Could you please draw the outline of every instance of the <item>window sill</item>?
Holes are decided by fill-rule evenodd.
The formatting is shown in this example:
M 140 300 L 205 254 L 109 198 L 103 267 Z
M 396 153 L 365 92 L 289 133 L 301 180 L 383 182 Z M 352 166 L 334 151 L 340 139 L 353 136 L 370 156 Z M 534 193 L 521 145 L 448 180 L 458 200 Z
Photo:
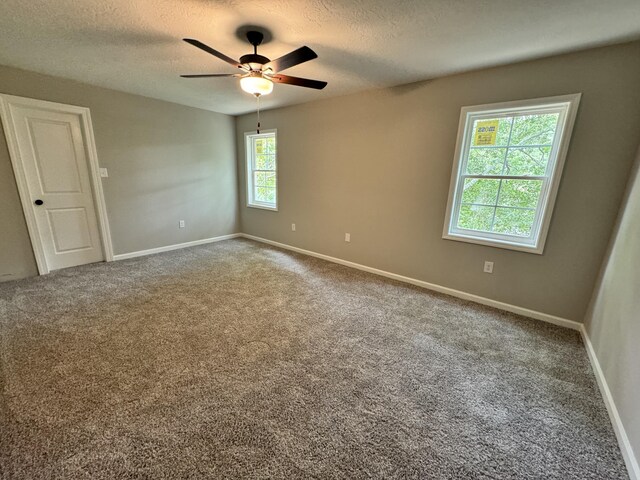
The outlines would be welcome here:
M 535 254 L 541 255 L 543 254 L 544 244 L 534 245 L 520 244 L 504 240 L 490 239 L 479 237 L 450 233 L 449 233 L 443 235 L 443 239 L 463 242 L 477 244 L 491 247 L 511 250 Z
M 248 202 L 247 207 L 250 208 L 254 208 L 264 210 L 274 211 L 278 211 L 278 207 L 276 206 L 271 206 L 255 204 L 249 204 Z

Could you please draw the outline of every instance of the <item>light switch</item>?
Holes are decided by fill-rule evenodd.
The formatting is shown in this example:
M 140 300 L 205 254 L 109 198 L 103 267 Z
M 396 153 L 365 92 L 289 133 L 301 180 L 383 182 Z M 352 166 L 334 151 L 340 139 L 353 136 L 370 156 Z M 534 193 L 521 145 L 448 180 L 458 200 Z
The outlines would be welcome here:
M 102 166 L 99 170 L 100 173 L 100 177 L 105 178 L 109 176 L 107 168 L 102 168 Z

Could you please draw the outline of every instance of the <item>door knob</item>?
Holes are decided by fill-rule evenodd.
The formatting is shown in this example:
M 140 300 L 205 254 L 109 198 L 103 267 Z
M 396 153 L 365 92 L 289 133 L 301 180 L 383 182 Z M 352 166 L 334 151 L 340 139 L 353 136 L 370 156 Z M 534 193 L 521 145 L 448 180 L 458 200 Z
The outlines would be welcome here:
M 39 199 L 38 199 L 34 201 L 35 205 L 39 206 L 44 204 L 43 200 Z

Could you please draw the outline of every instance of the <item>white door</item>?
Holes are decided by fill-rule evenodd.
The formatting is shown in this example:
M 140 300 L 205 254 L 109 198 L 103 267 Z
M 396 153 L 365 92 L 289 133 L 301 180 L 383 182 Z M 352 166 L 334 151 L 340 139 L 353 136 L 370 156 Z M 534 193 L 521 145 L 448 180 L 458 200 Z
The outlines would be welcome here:
M 13 130 L 28 192 L 20 192 L 28 195 L 35 222 L 37 238 L 31 241 L 39 241 L 46 263 L 47 271 L 101 261 L 104 257 L 88 169 L 86 141 L 81 124 L 81 114 L 46 107 L 10 103 L 9 107 Z

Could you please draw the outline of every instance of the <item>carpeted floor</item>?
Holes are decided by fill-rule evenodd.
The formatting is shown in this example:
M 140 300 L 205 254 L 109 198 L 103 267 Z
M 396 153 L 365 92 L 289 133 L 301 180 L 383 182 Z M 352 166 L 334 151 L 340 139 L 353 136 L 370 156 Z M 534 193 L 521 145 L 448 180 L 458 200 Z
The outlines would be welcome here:
M 578 333 L 409 286 L 341 266 L 243 240 L 229 241 L 125 261 L 72 268 L 43 277 L 0 284 L 0 429 L 0 470 L 4 479 L 180 479 L 187 478 L 317 479 L 406 478 L 443 479 L 610 479 L 627 478 L 616 440 Z

